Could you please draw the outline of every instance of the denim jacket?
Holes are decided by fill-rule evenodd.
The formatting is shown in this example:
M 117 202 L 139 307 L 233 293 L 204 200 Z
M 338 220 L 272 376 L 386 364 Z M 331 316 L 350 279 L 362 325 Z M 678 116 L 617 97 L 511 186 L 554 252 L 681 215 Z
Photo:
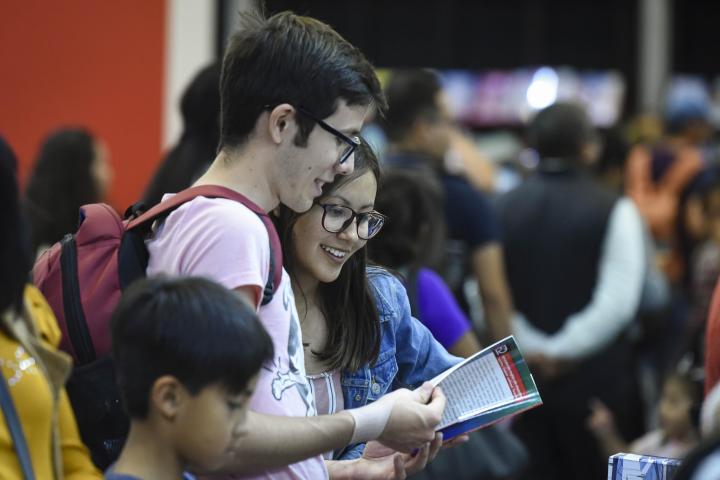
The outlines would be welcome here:
M 411 316 L 409 302 L 405 288 L 398 279 L 386 271 L 376 267 L 369 267 L 367 273 L 369 282 L 375 298 L 381 325 L 381 342 L 378 359 L 372 367 L 368 363 L 356 372 L 342 371 L 341 380 L 345 409 L 361 407 L 376 400 L 388 392 L 400 388 L 415 388 L 462 360 L 449 354 L 422 323 Z M 348 447 L 336 458 L 346 460 L 361 457 L 365 444 L 359 444 Z

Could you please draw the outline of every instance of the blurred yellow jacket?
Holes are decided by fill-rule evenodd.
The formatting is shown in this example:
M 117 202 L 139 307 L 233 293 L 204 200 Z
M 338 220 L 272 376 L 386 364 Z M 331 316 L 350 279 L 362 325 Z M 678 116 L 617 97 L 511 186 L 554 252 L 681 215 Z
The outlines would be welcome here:
M 28 445 L 35 477 L 39 479 L 75 480 L 86 479 L 102 479 L 102 475 L 92 464 L 88 451 L 81 441 L 71 406 L 63 387 L 72 367 L 69 356 L 57 350 L 61 334 L 53 313 L 40 292 L 33 286 L 27 285 L 24 292 L 24 310 L 22 315 L 9 311 L 3 313 L 0 325 L 0 370 L 8 385 Z M 4 416 L 0 415 L 0 479 L 22 480 L 23 475 Z

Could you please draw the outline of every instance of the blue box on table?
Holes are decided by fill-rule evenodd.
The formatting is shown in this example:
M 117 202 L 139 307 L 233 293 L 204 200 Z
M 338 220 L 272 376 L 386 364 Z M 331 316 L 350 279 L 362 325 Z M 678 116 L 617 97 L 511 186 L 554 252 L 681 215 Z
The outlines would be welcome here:
M 610 457 L 608 463 L 608 480 L 671 480 L 681 465 L 681 460 L 659 457 L 623 453 L 619 453 Z

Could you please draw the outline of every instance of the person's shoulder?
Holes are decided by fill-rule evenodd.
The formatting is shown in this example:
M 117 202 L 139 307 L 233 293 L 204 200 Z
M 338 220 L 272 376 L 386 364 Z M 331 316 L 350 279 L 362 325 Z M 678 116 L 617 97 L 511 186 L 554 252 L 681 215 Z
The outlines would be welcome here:
M 468 208 L 486 208 L 489 204 L 489 200 L 485 193 L 481 191 L 474 186 L 464 177 L 457 175 L 444 175 L 442 181 L 445 191 L 446 198 L 450 201 L 462 201 L 462 204 Z
M 225 198 L 216 198 L 198 197 L 183 205 L 177 210 L 184 209 L 189 213 L 197 215 L 206 215 L 219 216 L 231 221 L 246 221 L 250 219 L 259 220 L 258 215 L 249 208 L 238 201 Z
M 222 198 L 214 198 L 198 197 L 177 208 L 168 218 L 166 222 L 167 226 L 172 229 L 189 230 L 201 229 L 207 231 L 256 231 L 260 234 L 264 234 L 266 230 L 263 222 L 257 214 L 241 203 L 230 199 Z
M 397 284 L 402 285 L 401 281 L 399 280 L 397 276 L 381 266 L 371 265 L 366 268 L 366 275 L 371 286 L 377 289 L 387 289 L 387 287 Z
M 427 285 L 436 286 L 445 285 L 445 282 L 441 275 L 440 275 L 432 269 L 423 267 L 418 270 L 418 282 Z
M 30 316 L 43 340 L 57 348 L 61 339 L 61 332 L 58 326 L 56 318 L 51 308 L 38 288 L 31 284 L 26 284 L 24 292 L 24 299 L 26 307 L 29 311 Z
M 376 301 L 377 308 L 381 318 L 386 317 L 393 316 L 398 309 L 398 295 L 405 295 L 405 288 L 400 280 L 394 275 L 384 268 L 377 266 L 369 266 L 366 270 L 367 278 Z

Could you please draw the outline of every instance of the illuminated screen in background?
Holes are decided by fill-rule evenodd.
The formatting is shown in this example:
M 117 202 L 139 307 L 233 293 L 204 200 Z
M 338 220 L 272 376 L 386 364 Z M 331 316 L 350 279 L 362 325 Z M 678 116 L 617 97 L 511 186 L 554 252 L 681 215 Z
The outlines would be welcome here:
M 579 71 L 569 68 L 540 67 L 519 69 L 510 71 L 489 71 L 479 72 L 455 70 L 447 70 L 439 72 L 448 97 L 452 113 L 457 120 L 470 127 L 498 127 L 523 125 L 537 111 L 559 101 L 574 101 L 585 105 L 593 122 L 599 127 L 610 127 L 620 119 L 625 92 L 625 83 L 621 75 L 614 71 Z

